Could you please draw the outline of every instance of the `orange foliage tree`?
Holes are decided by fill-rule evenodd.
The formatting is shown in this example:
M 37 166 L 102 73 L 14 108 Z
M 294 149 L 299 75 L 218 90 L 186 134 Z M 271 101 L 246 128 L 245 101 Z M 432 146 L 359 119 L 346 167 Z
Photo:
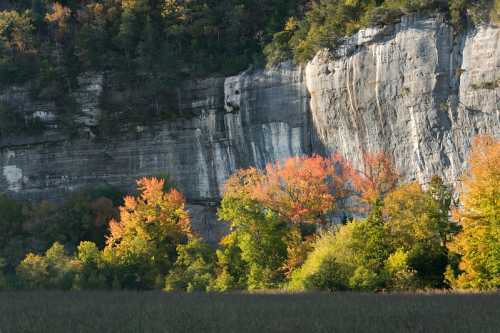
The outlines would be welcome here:
M 362 162 L 360 169 L 352 169 L 351 177 L 354 188 L 359 193 L 362 200 L 368 204 L 372 204 L 396 187 L 399 175 L 392 162 L 389 156 L 383 152 L 376 153 L 363 153 Z
M 487 136 L 479 136 L 474 141 L 469 158 L 469 168 L 463 179 L 463 191 L 460 197 L 462 206 L 454 212 L 454 216 L 463 229 L 449 246 L 450 250 L 457 252 L 462 256 L 459 266 L 460 273 L 456 279 L 451 276 L 452 283 L 459 288 L 494 289 L 500 288 L 500 140 Z
M 307 253 L 308 240 L 304 241 L 317 224 L 324 224 L 335 207 L 336 202 L 346 194 L 348 173 L 343 160 L 337 156 L 329 158 L 314 156 L 290 158 L 283 163 L 269 164 L 263 171 L 252 168 L 238 171 L 227 181 L 224 195 L 218 217 L 231 223 L 232 232 L 220 243 L 224 246 L 218 253 L 219 263 L 224 263 L 217 282 L 219 290 L 237 287 L 247 287 L 251 289 L 268 288 L 273 287 L 282 282 L 282 278 L 303 262 Z
M 250 197 L 269 209 L 274 211 L 287 221 L 295 224 L 308 223 L 324 223 L 328 213 L 332 212 L 338 199 L 345 197 L 347 192 L 347 181 L 348 173 L 345 167 L 347 164 L 338 156 L 327 158 L 316 155 L 311 157 L 297 157 L 291 158 L 282 163 L 278 162 L 268 165 L 253 186 L 248 189 Z
M 185 209 L 185 200 L 182 194 L 174 189 L 164 193 L 165 180 L 156 178 L 143 178 L 137 181 L 140 193 L 138 197 L 127 196 L 124 200 L 124 206 L 120 207 L 120 221 L 111 220 L 109 227 L 110 234 L 107 238 L 107 243 L 104 253 L 104 257 L 117 268 L 121 285 L 128 287 L 152 287 L 154 283 L 162 283 L 161 279 L 168 271 L 176 259 L 177 254 L 176 249 L 177 245 L 187 243 L 188 239 L 192 234 L 191 223 L 188 213 Z

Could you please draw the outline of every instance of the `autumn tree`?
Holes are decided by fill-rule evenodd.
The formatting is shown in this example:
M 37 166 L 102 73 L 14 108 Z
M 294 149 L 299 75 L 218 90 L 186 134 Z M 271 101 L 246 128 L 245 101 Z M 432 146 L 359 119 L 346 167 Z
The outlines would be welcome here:
M 388 240 L 388 246 L 394 251 L 399 249 L 408 255 L 408 263 L 411 269 L 415 270 L 421 287 L 431 287 L 435 288 L 443 286 L 444 274 L 448 260 L 445 240 L 449 237 L 450 225 L 447 219 L 443 218 L 443 203 L 437 200 L 430 191 L 424 191 L 419 183 L 409 183 L 401 186 L 387 195 L 384 200 L 383 213 L 385 222 L 384 226 Z
M 399 175 L 392 162 L 389 156 L 383 152 L 376 153 L 363 153 L 362 160 L 360 167 L 352 170 L 352 182 L 362 201 L 369 204 L 373 204 L 396 187 Z
M 63 5 L 59 2 L 54 2 L 51 7 L 50 12 L 46 14 L 45 19 L 51 27 L 52 32 L 56 41 L 59 42 L 63 42 L 64 38 L 68 34 L 71 27 L 69 21 L 71 17 L 71 9 Z
M 222 290 L 237 288 L 244 288 L 255 289 L 276 287 L 283 278 L 281 269 L 286 259 L 286 241 L 287 225 L 282 220 L 278 219 L 278 215 L 264 206 L 254 198 L 255 187 L 259 185 L 265 178 L 265 174 L 254 168 L 238 171 L 227 181 L 223 199 L 218 214 L 221 219 L 230 222 L 232 232 L 221 241 L 221 248 L 217 252 L 219 268 L 219 275 L 216 283 L 217 289 Z
M 20 13 L 16 11 L 0 11 L 0 47 L 4 50 L 10 52 L 11 57 L 15 57 L 17 55 L 30 50 L 33 46 L 33 38 L 32 33 L 34 28 L 28 13 Z
M 463 178 L 463 190 L 460 196 L 461 207 L 455 211 L 454 215 L 463 229 L 448 247 L 462 256 L 459 266 L 460 272 L 457 278 L 451 280 L 457 288 L 496 289 L 500 288 L 500 140 L 487 136 L 480 136 L 474 140 L 468 161 L 469 167 Z
M 265 171 L 265 178 L 252 189 L 251 196 L 268 208 L 272 210 L 285 220 L 293 224 L 324 224 L 328 218 L 328 214 L 332 212 L 338 199 L 343 198 L 346 194 L 346 184 L 348 175 L 344 169 L 344 161 L 339 157 L 326 158 L 317 155 L 310 157 L 301 157 L 291 158 L 282 163 L 268 164 Z
M 228 272 L 243 270 L 248 277 L 248 288 L 266 288 L 278 286 L 281 281 L 302 263 L 307 253 L 308 237 L 313 234 L 316 227 L 327 222 L 330 214 L 334 211 L 336 201 L 344 195 L 346 190 L 346 175 L 341 159 L 315 156 L 290 158 L 283 163 L 270 164 L 262 171 L 253 168 L 238 171 L 228 180 L 219 212 L 220 219 L 231 222 L 232 233 L 223 240 L 224 248 L 218 252 L 219 262 L 227 263 L 221 269 L 226 279 Z M 240 257 L 233 259 L 240 264 L 234 267 L 228 259 L 236 255 Z M 233 281 L 239 281 L 239 277 L 233 277 Z
M 116 269 L 116 275 L 122 287 L 135 288 L 149 288 L 162 285 L 164 277 L 175 262 L 178 254 L 177 245 L 187 243 L 188 239 L 192 234 L 191 224 L 188 212 L 185 209 L 185 200 L 182 194 L 174 189 L 164 192 L 165 180 L 154 178 L 143 178 L 137 181 L 140 194 L 136 197 L 128 196 L 124 198 L 124 204 L 120 209 L 120 221 L 112 220 L 109 226 L 109 235 L 106 242 L 106 247 L 103 254 L 106 261 Z

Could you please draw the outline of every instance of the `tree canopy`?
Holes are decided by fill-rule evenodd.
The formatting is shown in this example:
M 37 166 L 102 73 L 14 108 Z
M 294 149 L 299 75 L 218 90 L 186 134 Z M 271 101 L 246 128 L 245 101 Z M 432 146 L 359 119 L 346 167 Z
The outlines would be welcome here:
M 160 178 L 143 178 L 137 181 L 138 194 L 125 196 L 122 201 L 114 201 L 112 191 L 102 189 L 75 194 L 61 205 L 24 203 L 0 195 L 0 226 L 3 238 L 0 244 L 0 288 L 49 289 L 160 289 L 168 291 L 214 291 L 271 289 L 353 291 L 440 289 L 448 288 L 484 290 L 499 289 L 500 227 L 499 222 L 500 148 L 498 139 L 482 135 L 474 141 L 460 190 L 460 202 L 455 202 L 451 186 L 435 175 L 428 184 L 403 183 L 386 155 L 381 153 L 366 154 L 358 169 L 338 155 L 328 158 L 317 156 L 292 157 L 286 161 L 271 163 L 264 169 L 249 168 L 237 171 L 228 179 L 218 213 L 221 223 L 229 224 L 229 231 L 217 246 L 209 245 L 194 232 L 183 195 Z M 348 212 L 357 217 L 338 218 Z
M 473 144 L 469 159 L 469 168 L 463 179 L 463 185 L 464 189 L 461 194 L 461 206 L 454 213 L 455 217 L 459 222 L 462 229 L 455 239 L 449 245 L 450 249 L 457 252 L 462 256 L 459 266 L 459 273 L 457 278 L 453 277 L 451 282 L 462 288 L 493 289 L 500 288 L 500 142 L 488 136 L 483 136 L 476 139 Z

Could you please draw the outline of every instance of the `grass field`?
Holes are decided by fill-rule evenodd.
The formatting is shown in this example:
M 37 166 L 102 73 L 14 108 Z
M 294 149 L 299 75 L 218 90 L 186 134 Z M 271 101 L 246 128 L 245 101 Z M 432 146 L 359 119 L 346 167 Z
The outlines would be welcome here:
M 170 294 L 158 292 L 136 293 L 132 292 L 0 292 L 0 333 L 13 332 L 184 332 L 475 332 L 500 332 L 500 294 L 475 295 L 471 294 L 391 294 L 356 294 L 352 293 L 326 294 L 226 294 L 222 295 L 204 294 Z

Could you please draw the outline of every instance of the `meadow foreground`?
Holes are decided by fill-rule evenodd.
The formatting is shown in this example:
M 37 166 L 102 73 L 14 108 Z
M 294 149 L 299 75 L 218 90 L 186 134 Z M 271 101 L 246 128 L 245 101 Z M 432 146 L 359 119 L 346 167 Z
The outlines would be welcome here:
M 5 292 L 0 294 L 0 333 L 17 332 L 236 332 L 497 332 L 500 327 L 500 294 L 372 294 L 345 293 L 329 294 L 171 294 L 160 292 Z

